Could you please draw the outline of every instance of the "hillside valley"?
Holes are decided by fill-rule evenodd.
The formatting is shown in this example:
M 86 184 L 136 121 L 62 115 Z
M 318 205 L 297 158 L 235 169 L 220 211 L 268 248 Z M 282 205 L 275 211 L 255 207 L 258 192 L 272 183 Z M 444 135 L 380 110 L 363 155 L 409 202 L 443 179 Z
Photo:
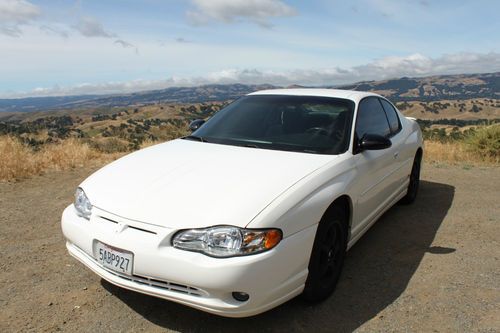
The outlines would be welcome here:
M 281 88 L 276 86 L 266 84 L 260 85 L 230 84 L 226 85 L 207 85 L 195 87 L 173 87 L 159 90 L 140 92 L 129 94 L 96 96 L 92 95 L 52 97 L 35 97 L 15 99 L 0 99 L 0 112 L 29 112 L 55 110 L 95 109 L 104 108 L 140 106 L 156 104 L 181 103 L 198 103 L 233 100 L 239 97 L 254 91 L 266 89 Z M 349 85 L 333 86 L 327 88 L 347 89 L 376 92 L 395 102 L 411 101 L 432 102 L 448 100 L 495 99 L 500 98 L 500 72 L 495 73 L 452 75 L 415 78 L 402 78 L 378 81 L 365 81 Z M 296 85 L 292 87 L 300 87 Z
M 9 135 L 17 138 L 34 149 L 48 143 L 56 143 L 69 138 L 81 139 L 95 149 L 108 153 L 122 152 L 137 149 L 152 142 L 168 140 L 188 134 L 188 123 L 195 119 L 207 119 L 234 99 L 256 90 L 275 88 L 268 85 L 255 86 L 238 84 L 239 85 L 217 85 L 189 88 L 171 88 L 163 90 L 116 96 L 91 96 L 53 97 L 11 100 L 0 101 L 0 135 Z M 404 115 L 418 118 L 426 136 L 438 136 L 442 140 L 453 129 L 454 135 L 458 135 L 457 128 L 467 129 L 473 126 L 485 125 L 500 122 L 500 100 L 499 73 L 449 76 L 364 82 L 341 88 L 373 91 L 388 97 Z M 444 127 L 445 132 L 439 130 Z

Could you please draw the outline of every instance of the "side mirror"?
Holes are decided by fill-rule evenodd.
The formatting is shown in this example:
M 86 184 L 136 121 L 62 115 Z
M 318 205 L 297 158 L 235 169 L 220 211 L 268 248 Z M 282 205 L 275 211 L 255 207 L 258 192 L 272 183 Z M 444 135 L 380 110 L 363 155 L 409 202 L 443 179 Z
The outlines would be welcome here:
M 189 124 L 189 129 L 190 129 L 192 133 L 202 126 L 205 122 L 205 120 L 201 119 L 197 119 L 193 121 Z
M 358 151 L 371 150 L 380 150 L 385 149 L 391 147 L 392 143 L 389 139 L 383 136 L 376 134 L 365 134 L 361 139 L 359 142 L 358 147 Z

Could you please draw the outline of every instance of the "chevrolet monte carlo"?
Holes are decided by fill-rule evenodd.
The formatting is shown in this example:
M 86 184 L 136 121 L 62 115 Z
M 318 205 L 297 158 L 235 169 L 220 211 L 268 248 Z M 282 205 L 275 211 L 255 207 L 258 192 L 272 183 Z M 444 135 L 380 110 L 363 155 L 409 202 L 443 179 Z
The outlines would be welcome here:
M 62 229 L 69 253 L 102 278 L 120 287 L 173 301 L 221 316 L 244 317 L 264 312 L 298 295 L 311 302 L 323 301 L 334 291 L 341 272 L 346 252 L 386 210 L 398 202 L 411 203 L 417 196 L 423 147 L 421 131 L 415 120 L 404 116 L 386 99 L 373 93 L 322 89 L 285 89 L 260 91 L 240 98 L 218 112 L 206 122 L 198 119 L 191 124 L 191 135 L 134 152 L 111 163 L 90 176 L 76 189 L 75 202 L 65 209 L 62 216 Z

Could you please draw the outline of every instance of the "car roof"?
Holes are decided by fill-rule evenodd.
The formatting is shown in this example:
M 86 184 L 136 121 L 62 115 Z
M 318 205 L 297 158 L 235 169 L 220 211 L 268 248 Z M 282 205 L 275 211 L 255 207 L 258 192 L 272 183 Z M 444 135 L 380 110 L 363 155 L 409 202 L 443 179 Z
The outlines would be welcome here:
M 363 98 L 368 96 L 372 96 L 383 97 L 379 95 L 374 93 L 368 92 L 349 90 L 335 89 L 313 88 L 295 88 L 291 89 L 273 89 L 257 91 L 247 95 L 278 95 L 301 96 L 307 96 L 328 97 L 348 99 L 358 102 Z

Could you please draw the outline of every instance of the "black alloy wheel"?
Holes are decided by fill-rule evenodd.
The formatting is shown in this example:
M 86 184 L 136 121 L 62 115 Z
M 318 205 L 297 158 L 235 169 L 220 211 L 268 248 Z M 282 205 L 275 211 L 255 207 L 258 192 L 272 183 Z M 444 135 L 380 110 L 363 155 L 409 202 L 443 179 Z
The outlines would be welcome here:
M 416 199 L 418 192 L 420 180 L 421 160 L 421 156 L 418 152 L 415 157 L 410 175 L 409 183 L 407 193 L 400 201 L 401 204 L 409 204 L 413 203 Z
M 334 291 L 341 273 L 346 253 L 347 241 L 347 224 L 345 212 L 339 207 L 334 207 L 322 220 L 319 224 L 314 243 L 309 264 L 309 273 L 302 296 L 306 300 L 312 302 L 319 302 L 329 297 Z

